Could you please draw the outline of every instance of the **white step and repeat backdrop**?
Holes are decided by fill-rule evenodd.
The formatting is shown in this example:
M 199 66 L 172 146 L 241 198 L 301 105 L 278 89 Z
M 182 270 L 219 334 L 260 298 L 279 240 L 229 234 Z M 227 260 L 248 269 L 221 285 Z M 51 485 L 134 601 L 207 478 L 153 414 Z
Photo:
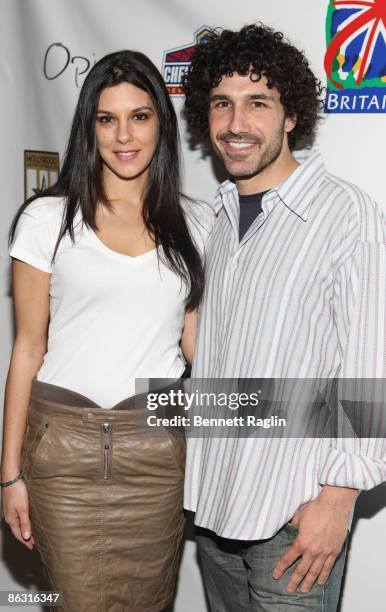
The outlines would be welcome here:
M 197 0 L 190 2 L 183 0 L 45 0 L 0 0 L 1 155 L 0 176 L 2 190 L 1 209 L 1 312 L 2 348 L 0 356 L 0 375 L 3 389 L 9 359 L 13 330 L 11 302 L 9 292 L 9 265 L 6 249 L 6 236 L 11 219 L 24 197 L 54 181 L 63 152 L 79 88 L 93 63 L 108 52 L 129 48 L 141 50 L 149 56 L 163 73 L 172 93 L 178 93 L 181 73 L 186 69 L 186 51 L 193 46 L 208 25 L 235 28 L 259 20 L 285 32 L 295 44 L 306 51 L 314 70 L 325 83 L 326 25 L 333 9 L 329 0 L 244 0 L 240 3 L 229 0 Z M 386 210 L 385 163 L 386 121 L 386 34 L 385 24 L 380 21 L 378 41 L 370 46 L 360 90 L 353 91 L 354 77 L 358 79 L 369 30 L 353 35 L 341 44 L 339 62 L 332 65 L 344 83 L 344 91 L 331 91 L 329 105 L 331 111 L 346 111 L 326 114 L 319 130 L 316 145 L 321 151 L 331 172 L 356 183 L 370 193 Z M 386 493 L 383 487 L 361 496 L 357 506 L 350 556 L 345 579 L 341 612 L 384 611 L 385 592 L 383 577 L 386 522 Z M 40 583 L 36 558 L 12 540 L 7 529 L 3 528 L 0 589 L 37 589 Z M 202 612 L 207 611 L 192 533 L 188 533 L 182 563 L 175 612 Z M 183 120 L 179 118 L 183 144 L 185 192 L 210 202 L 219 178 L 210 159 L 203 159 L 199 151 L 190 151 Z M 386 19 L 386 0 L 372 0 L 375 6 L 365 9 L 376 11 Z M 179 117 L 183 104 L 183 98 L 177 95 L 173 99 Z M 356 9 L 355 2 L 346 2 L 347 18 Z M 339 54 L 332 41 L 331 54 Z M 368 25 L 375 23 L 370 14 Z

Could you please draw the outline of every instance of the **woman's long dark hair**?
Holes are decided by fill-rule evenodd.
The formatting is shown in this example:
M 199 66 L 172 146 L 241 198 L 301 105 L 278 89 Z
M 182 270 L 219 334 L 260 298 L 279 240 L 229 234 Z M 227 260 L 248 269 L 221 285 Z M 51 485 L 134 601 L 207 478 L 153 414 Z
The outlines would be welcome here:
M 181 205 L 179 162 L 179 140 L 176 116 L 161 75 L 152 62 L 142 53 L 134 51 L 121 51 L 107 55 L 96 63 L 86 78 L 80 93 L 74 116 L 70 135 L 61 172 L 55 185 L 28 199 L 17 212 L 10 230 L 10 242 L 13 238 L 17 222 L 27 206 L 39 196 L 61 196 L 66 198 L 62 224 L 54 252 L 54 258 L 61 240 L 68 231 L 74 241 L 74 218 L 80 208 L 85 225 L 96 230 L 95 215 L 97 203 L 102 202 L 109 207 L 102 179 L 102 165 L 96 142 L 95 127 L 98 104 L 101 91 L 105 88 L 128 82 L 148 93 L 153 103 L 159 122 L 159 138 L 155 153 L 149 167 L 149 183 L 144 197 L 143 216 L 145 226 L 152 235 L 157 246 L 161 245 L 166 264 L 188 284 L 189 292 L 186 302 L 187 309 L 191 310 L 199 304 L 202 295 L 204 282 L 201 258 L 190 235 Z

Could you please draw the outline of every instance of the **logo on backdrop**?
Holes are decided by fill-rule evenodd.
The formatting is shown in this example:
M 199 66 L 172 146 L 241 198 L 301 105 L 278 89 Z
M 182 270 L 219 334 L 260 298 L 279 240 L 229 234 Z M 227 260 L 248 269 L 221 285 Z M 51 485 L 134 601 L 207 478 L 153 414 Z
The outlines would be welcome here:
M 327 77 L 327 92 L 324 109 L 326 113 L 386 113 L 386 0 L 355 0 L 349 1 L 331 0 L 328 7 L 326 25 L 327 48 L 324 60 L 324 65 Z
M 76 87 L 78 87 L 82 84 L 83 80 L 90 69 L 96 62 L 95 56 L 88 58 L 85 56 L 73 55 L 70 49 L 62 43 L 55 42 L 48 47 L 45 53 L 43 63 L 43 74 L 47 80 L 54 80 L 66 73 L 71 72 L 73 76 Z
M 194 42 L 184 46 L 165 51 L 163 56 L 162 71 L 163 77 L 170 96 L 182 96 L 183 94 L 181 83 L 182 77 L 188 70 L 190 65 L 191 57 L 196 45 L 206 40 L 210 29 L 206 26 L 201 26 L 194 34 Z
M 24 183 L 25 199 L 37 194 L 51 186 L 57 181 L 59 172 L 59 154 L 55 152 L 37 151 L 26 150 L 24 153 Z

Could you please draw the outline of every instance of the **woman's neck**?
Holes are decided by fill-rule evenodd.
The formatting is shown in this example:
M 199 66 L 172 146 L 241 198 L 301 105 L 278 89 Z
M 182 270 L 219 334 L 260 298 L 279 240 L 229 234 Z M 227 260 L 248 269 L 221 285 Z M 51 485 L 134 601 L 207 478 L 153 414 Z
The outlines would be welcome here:
M 146 172 L 137 177 L 130 179 L 123 179 L 115 175 L 107 168 L 103 173 L 103 180 L 105 193 L 108 201 L 115 207 L 119 208 L 125 205 L 129 205 L 136 208 L 142 208 L 144 196 L 148 182 L 148 173 Z

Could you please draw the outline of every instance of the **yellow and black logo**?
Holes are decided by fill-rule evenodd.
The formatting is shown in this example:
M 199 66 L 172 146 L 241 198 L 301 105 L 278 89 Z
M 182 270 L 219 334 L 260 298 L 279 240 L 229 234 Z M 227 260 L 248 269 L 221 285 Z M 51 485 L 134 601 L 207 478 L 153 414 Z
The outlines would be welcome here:
M 37 194 L 55 184 L 58 178 L 59 170 L 59 154 L 55 152 L 38 151 L 24 150 L 24 181 L 25 199 Z

